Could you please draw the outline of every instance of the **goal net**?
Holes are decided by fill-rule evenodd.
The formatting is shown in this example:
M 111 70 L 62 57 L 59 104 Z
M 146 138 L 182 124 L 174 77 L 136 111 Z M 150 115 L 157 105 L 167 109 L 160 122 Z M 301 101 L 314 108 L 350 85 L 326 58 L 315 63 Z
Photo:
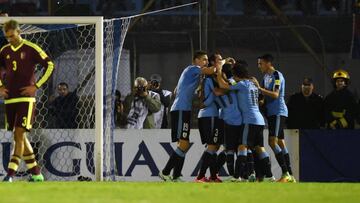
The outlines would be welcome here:
M 89 177 L 93 180 L 113 180 L 115 171 L 113 138 L 112 131 L 114 124 L 113 114 L 115 94 L 119 64 L 119 60 L 123 42 L 129 23 L 129 19 L 104 20 L 100 17 L 73 17 L 69 18 L 53 17 L 31 17 L 27 18 L 12 18 L 21 23 L 22 37 L 42 47 L 55 63 L 55 69 L 52 76 L 46 84 L 37 91 L 36 100 L 35 121 L 32 129 L 28 136 L 34 148 L 35 154 L 46 180 L 75 180 L 80 176 Z M 6 174 L 7 167 L 12 149 L 12 133 L 3 131 L 0 139 L 1 143 L 0 175 Z M 68 84 L 69 95 L 63 97 L 58 96 L 57 89 L 60 83 Z M 24 162 L 16 176 L 21 178 L 27 175 Z M 44 68 L 36 67 L 36 78 L 40 77 L 44 72 Z M 1 19 L 2 24 L 7 19 Z
M 46 180 L 76 180 L 81 176 L 90 178 L 94 180 L 116 180 L 121 161 L 116 164 L 114 160 L 122 160 L 121 142 L 114 143 L 114 137 L 113 132 L 114 126 L 115 92 L 118 82 L 125 83 L 118 80 L 124 77 L 124 72 L 119 71 L 120 58 L 124 41 L 131 19 L 141 16 L 194 5 L 195 2 L 182 5 L 128 17 L 105 20 L 101 17 L 11 17 L 21 23 L 22 37 L 41 46 L 55 63 L 55 69 L 50 80 L 37 91 L 36 100 L 35 122 L 32 129 L 27 135 L 33 146 L 38 161 Z M 12 132 L 0 131 L 0 177 L 5 175 L 12 150 Z M 70 93 L 65 97 L 60 97 L 57 90 L 60 83 L 66 83 Z M 21 163 L 16 178 L 24 179 L 27 175 L 25 164 Z M 44 72 L 43 67 L 37 67 L 35 74 L 38 79 Z M 10 18 L 0 18 L 1 24 Z M 6 43 L 4 37 L 0 37 L 0 42 Z M 4 120 L 0 120 L 0 124 L 4 125 Z

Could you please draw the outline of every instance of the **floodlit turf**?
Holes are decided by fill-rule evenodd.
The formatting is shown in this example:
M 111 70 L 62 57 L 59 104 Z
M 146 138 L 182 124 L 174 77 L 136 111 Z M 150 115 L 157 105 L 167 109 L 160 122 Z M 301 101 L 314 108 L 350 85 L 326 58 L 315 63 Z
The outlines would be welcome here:
M 37 183 L 15 182 L 13 183 L 0 183 L 0 202 L 5 203 L 10 202 L 14 203 L 31 202 L 57 202 L 61 203 L 68 202 L 85 203 L 105 202 L 103 203 L 124 202 L 165 202 L 169 203 L 178 202 L 186 203 L 197 202 L 215 202 L 219 203 L 234 202 L 280 203 L 285 202 L 327 203 L 334 202 L 360 202 L 360 184 L 336 183 L 252 183 L 224 183 L 220 184 L 216 183 L 209 184 L 193 183 L 164 183 L 160 182 L 156 183 L 112 182 L 51 182 Z

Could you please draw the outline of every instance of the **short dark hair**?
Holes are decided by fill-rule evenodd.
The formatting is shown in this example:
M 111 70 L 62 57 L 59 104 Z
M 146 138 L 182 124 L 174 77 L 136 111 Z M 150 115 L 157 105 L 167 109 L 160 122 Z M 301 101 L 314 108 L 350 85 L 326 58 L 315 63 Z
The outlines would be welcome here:
M 244 60 L 237 60 L 232 69 L 232 71 L 233 75 L 238 77 L 241 78 L 250 78 L 250 76 L 247 66 L 248 68 L 248 65 L 246 61 Z
M 68 90 L 68 84 L 64 82 L 61 82 L 57 85 L 60 86 L 65 86 Z
M 20 27 L 18 22 L 14 20 L 10 20 L 6 22 L 5 22 L 3 26 L 3 31 L 6 32 L 9 30 L 20 30 Z
M 270 54 L 265 54 L 263 55 L 258 57 L 258 59 L 261 59 L 267 62 L 270 62 L 272 64 L 274 60 L 274 57 Z
M 207 55 L 207 52 L 200 50 L 198 51 L 196 51 L 193 56 L 193 60 L 200 58 L 202 56 Z
M 304 85 L 308 85 L 313 84 L 313 82 L 312 78 L 308 77 L 304 77 L 302 84 Z
M 222 66 L 222 71 L 226 76 L 227 78 L 231 78 L 233 76 L 232 71 L 232 64 L 226 63 Z
M 214 52 L 216 53 L 211 54 L 208 59 L 209 63 L 209 67 L 210 66 L 214 65 L 216 59 L 216 55 L 222 55 L 218 52 Z

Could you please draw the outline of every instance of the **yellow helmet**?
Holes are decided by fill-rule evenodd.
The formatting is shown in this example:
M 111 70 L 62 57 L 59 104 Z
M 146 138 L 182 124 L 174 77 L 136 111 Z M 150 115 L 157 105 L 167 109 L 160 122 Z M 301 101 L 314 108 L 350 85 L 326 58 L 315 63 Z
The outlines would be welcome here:
M 333 72 L 333 74 L 332 79 L 335 80 L 339 78 L 342 78 L 348 80 L 350 79 L 349 73 L 347 71 L 340 69 L 339 69 Z

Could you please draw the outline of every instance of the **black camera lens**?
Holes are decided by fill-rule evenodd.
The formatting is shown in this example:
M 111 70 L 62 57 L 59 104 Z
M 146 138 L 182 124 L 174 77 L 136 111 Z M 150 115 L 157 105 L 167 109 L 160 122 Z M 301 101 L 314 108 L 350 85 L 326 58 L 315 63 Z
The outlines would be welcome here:
M 142 87 L 137 87 L 137 91 L 139 92 L 143 92 L 146 91 L 146 88 L 141 86 Z
M 155 80 L 151 81 L 151 86 L 156 88 L 157 87 L 159 86 L 159 82 Z

